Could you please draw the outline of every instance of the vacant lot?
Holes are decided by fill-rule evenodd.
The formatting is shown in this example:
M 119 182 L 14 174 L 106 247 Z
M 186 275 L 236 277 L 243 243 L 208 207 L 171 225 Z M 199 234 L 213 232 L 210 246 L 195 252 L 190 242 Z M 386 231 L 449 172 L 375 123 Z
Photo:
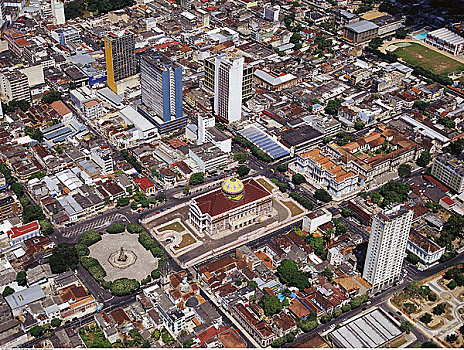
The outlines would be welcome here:
M 293 217 L 299 215 L 304 211 L 298 206 L 294 203 L 290 201 L 281 201 L 282 205 L 283 204 L 290 210 L 292 218 Z
M 416 43 L 405 43 L 393 51 L 396 55 L 411 64 L 428 70 L 436 74 L 456 72 L 460 67 L 464 68 L 463 64 L 438 52 Z

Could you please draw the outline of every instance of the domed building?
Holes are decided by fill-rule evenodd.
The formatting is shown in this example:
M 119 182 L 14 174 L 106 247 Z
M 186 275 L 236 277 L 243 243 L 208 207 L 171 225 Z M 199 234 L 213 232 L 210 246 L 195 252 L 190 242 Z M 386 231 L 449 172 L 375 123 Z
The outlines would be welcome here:
M 223 182 L 220 188 L 195 198 L 190 202 L 189 213 L 189 222 L 199 231 L 210 235 L 214 235 L 226 230 L 235 231 L 258 222 L 259 218 L 270 214 L 272 210 L 272 194 L 267 190 L 253 178 L 249 178 L 243 181 L 233 177 L 229 177 Z

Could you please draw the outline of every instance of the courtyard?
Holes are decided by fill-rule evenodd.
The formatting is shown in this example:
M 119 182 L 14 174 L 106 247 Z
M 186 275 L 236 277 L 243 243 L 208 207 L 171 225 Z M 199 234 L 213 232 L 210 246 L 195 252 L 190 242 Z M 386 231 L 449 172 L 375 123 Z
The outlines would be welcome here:
M 158 259 L 154 258 L 150 251 L 145 249 L 138 241 L 138 235 L 125 232 L 117 234 L 103 234 L 101 240 L 89 247 L 90 252 L 89 256 L 98 260 L 107 275 L 104 280 L 113 281 L 120 278 L 128 278 L 140 281 L 147 277 L 158 265 Z M 122 247 L 125 254 L 132 259 L 127 266 L 118 266 L 111 261 L 112 256 L 119 255 Z

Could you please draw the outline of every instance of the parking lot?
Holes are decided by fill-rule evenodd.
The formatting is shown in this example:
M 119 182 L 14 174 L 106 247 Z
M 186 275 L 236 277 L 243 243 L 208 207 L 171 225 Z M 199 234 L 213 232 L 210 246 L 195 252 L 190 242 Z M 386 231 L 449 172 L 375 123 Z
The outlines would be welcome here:
M 118 213 L 113 213 L 106 216 L 97 217 L 93 220 L 89 220 L 81 224 L 77 223 L 76 225 L 62 229 L 61 231 L 62 237 L 70 239 L 77 238 L 83 233 L 90 230 L 103 230 L 112 223 L 121 222 L 129 222 L 125 215 Z

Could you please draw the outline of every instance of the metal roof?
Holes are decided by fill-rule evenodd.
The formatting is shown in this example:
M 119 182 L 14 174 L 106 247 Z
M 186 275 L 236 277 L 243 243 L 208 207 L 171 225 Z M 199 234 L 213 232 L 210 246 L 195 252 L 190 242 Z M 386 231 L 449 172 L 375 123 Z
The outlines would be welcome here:
M 358 33 L 362 33 L 367 31 L 372 30 L 379 28 L 377 25 L 370 21 L 365 20 L 361 20 L 363 21 L 356 22 L 352 24 L 345 26 L 345 28 L 355 32 Z

